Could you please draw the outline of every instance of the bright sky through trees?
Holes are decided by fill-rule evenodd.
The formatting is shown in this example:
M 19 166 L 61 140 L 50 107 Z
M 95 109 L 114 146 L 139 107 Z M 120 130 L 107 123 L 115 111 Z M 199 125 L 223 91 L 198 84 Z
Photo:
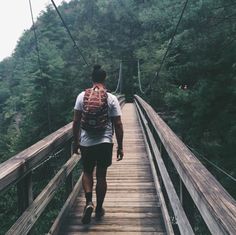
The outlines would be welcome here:
M 14 50 L 15 47 L 18 40 L 24 31 L 24 30 L 29 29 L 32 24 L 29 5 L 29 0 L 2 0 L 0 4 L 0 35 L 1 33 L 0 42 L 0 62 L 6 57 L 10 56 Z M 32 8 L 33 8 L 34 20 L 36 21 L 37 17 L 39 16 L 40 12 L 44 10 L 47 5 L 52 2 L 49 0 L 31 0 Z M 53 0 L 59 6 L 63 1 L 63 0 Z M 68 2 L 70 0 L 64 0 L 64 1 Z

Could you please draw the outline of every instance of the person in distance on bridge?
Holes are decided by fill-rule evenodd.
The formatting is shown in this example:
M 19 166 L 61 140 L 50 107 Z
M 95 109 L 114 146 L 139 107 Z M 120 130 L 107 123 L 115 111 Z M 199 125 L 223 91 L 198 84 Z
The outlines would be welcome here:
M 113 142 L 112 137 L 115 129 L 115 132 L 118 146 L 117 149 L 117 160 L 119 161 L 123 159 L 123 127 L 121 119 L 121 109 L 118 101 L 116 97 L 110 93 L 106 91 L 105 84 L 106 76 L 106 72 L 102 69 L 100 65 L 95 65 L 92 74 L 93 87 L 85 90 L 86 91 L 80 93 L 77 97 L 74 109 L 73 129 L 74 143 L 74 153 L 78 153 L 78 148 L 80 148 L 81 156 L 83 167 L 82 185 L 85 192 L 86 203 L 82 217 L 82 223 L 86 224 L 90 223 L 92 214 L 94 207 L 92 200 L 93 182 L 93 172 L 96 165 L 96 177 L 97 181 L 96 188 L 96 195 L 97 203 L 95 211 L 95 218 L 100 219 L 105 213 L 104 207 L 102 207 L 107 189 L 107 184 L 106 179 L 107 169 L 112 163 L 112 156 Z

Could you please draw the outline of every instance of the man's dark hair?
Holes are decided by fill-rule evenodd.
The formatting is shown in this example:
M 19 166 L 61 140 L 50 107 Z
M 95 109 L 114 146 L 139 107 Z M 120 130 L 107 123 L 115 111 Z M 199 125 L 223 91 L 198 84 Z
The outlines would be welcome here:
M 101 67 L 101 65 L 97 65 L 99 64 L 95 65 L 94 66 L 92 74 L 92 78 L 93 82 L 104 82 L 106 77 L 106 73 Z

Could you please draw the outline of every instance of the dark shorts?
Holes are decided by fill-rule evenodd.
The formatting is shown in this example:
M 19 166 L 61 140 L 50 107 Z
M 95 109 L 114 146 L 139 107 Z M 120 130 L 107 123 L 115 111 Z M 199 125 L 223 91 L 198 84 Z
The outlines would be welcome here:
M 105 168 L 109 167 L 112 163 L 112 156 L 113 144 L 111 143 L 104 143 L 96 145 L 87 147 L 81 146 L 80 145 L 81 157 L 84 171 L 87 172 L 92 172 L 95 166 L 99 167 L 100 168 Z

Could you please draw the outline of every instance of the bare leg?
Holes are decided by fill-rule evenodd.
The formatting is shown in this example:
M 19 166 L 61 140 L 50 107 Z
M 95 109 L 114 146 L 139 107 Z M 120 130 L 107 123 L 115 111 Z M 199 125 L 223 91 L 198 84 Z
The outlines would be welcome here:
M 87 203 L 92 202 L 92 198 L 93 182 L 93 171 L 91 172 L 84 172 L 82 178 L 82 183 L 85 194 L 86 200 L 86 204 L 89 204 Z
M 97 168 L 96 173 L 97 182 L 96 187 L 97 204 L 96 210 L 101 210 L 102 208 L 102 207 L 106 193 L 107 189 L 107 185 L 106 178 L 107 168 Z
M 93 211 L 92 195 L 93 181 L 93 173 L 84 172 L 82 178 L 82 183 L 85 194 L 86 200 L 86 206 L 85 206 L 81 221 L 82 221 L 83 224 L 87 224 L 90 223 L 91 217 L 91 215 Z
M 92 192 L 93 184 L 93 173 L 84 172 L 82 178 L 82 182 L 83 188 L 85 193 L 90 192 Z

